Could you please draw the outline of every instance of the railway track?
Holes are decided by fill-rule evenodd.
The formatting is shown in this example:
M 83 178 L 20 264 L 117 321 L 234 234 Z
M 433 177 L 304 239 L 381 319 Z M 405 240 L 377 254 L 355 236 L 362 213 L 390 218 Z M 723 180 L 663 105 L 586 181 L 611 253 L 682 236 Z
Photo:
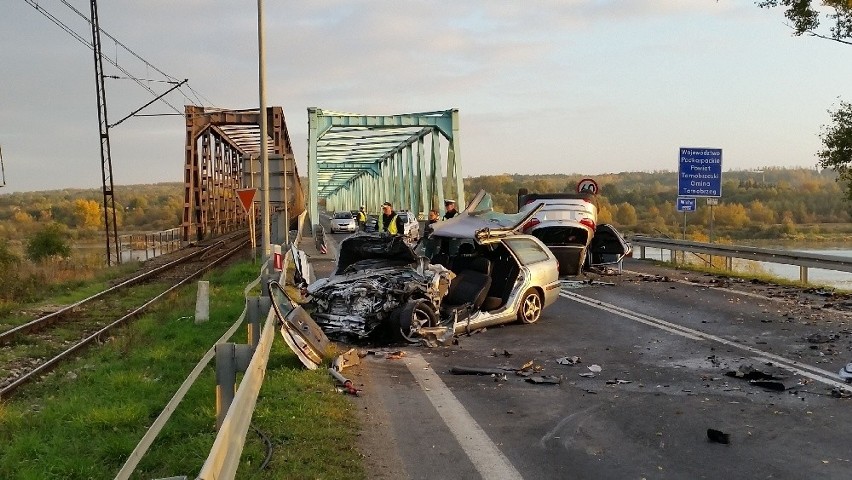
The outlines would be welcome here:
M 220 238 L 212 244 L 186 248 L 173 258 L 150 265 L 142 271 L 84 299 L 39 316 L 0 333 L 0 399 L 9 397 L 17 388 L 40 377 L 87 346 L 98 343 L 107 338 L 114 329 L 125 324 L 180 287 L 244 249 L 250 242 L 243 230 Z M 127 308 L 128 302 L 135 306 Z

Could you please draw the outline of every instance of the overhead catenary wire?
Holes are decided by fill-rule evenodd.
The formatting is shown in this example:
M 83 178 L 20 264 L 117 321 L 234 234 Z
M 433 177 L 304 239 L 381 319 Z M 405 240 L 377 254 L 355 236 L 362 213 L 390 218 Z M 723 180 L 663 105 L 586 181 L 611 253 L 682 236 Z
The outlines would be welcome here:
M 57 17 L 46 10 L 35 0 L 23 0 L 29 5 L 78 41 L 90 49 L 94 50 L 92 43 L 63 22 Z M 127 76 L 123 78 L 116 76 L 105 76 L 110 78 L 130 79 L 156 97 L 161 95 L 143 82 L 155 81 L 150 79 L 141 79 L 131 73 L 117 62 L 118 53 L 116 48 L 116 58 L 114 59 L 102 54 L 102 58 Z M 144 64 L 148 68 L 152 69 L 171 81 L 177 83 L 181 81 L 175 77 L 168 74 L 142 57 L 112 35 L 100 27 L 99 31 L 104 35 Z M 186 94 L 183 90 L 178 89 L 182 96 L 192 105 L 198 105 L 202 104 L 199 99 L 200 94 L 187 84 L 195 99 Z M 90 25 L 92 20 L 72 5 L 66 0 L 60 1 Z M 182 110 L 176 107 L 165 99 L 159 99 L 177 113 L 183 114 Z

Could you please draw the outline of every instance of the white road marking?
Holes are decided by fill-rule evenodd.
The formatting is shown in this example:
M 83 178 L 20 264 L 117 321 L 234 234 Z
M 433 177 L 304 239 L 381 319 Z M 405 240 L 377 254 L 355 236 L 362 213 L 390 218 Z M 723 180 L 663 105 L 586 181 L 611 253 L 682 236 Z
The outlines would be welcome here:
M 761 360 L 769 359 L 778 366 L 798 375 L 807 377 L 833 387 L 852 392 L 852 385 L 837 381 L 834 373 L 793 360 L 789 359 L 737 342 L 679 325 L 654 317 L 611 304 L 563 290 L 559 295 L 565 298 L 661 329 L 684 337 L 696 340 L 707 340 L 716 342 L 753 353 Z
M 421 355 L 417 354 L 407 358 L 405 363 L 411 373 L 471 461 L 477 470 L 484 479 L 504 479 L 508 480 L 517 479 L 522 480 L 522 476 L 491 440 L 485 432 L 470 415 Z

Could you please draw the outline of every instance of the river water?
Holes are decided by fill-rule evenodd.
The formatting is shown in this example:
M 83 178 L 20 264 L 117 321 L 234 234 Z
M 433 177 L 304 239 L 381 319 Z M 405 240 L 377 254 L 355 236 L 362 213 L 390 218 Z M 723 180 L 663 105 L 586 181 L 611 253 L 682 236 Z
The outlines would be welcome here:
M 734 259 L 734 269 L 741 272 L 767 274 L 784 279 L 796 281 L 800 279 L 800 271 L 799 266 L 774 263 Z M 788 244 L 754 243 L 749 246 L 778 250 L 836 256 L 848 259 L 852 258 L 852 249 L 848 243 L 843 245 L 812 245 L 798 244 L 792 245 Z M 815 285 L 823 285 L 845 290 L 852 291 L 852 273 L 814 268 L 808 268 L 808 282 Z M 670 260 L 670 252 L 658 249 L 646 248 L 646 257 L 651 259 Z M 638 257 L 638 249 L 634 252 Z

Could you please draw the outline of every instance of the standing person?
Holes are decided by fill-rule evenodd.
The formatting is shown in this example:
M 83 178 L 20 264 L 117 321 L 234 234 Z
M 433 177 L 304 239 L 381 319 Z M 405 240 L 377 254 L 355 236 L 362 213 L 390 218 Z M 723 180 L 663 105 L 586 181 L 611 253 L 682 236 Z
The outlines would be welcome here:
M 386 232 L 392 235 L 401 235 L 404 231 L 404 225 L 402 221 L 393 209 L 391 202 L 384 202 L 382 205 L 382 214 L 378 219 L 378 223 L 377 228 L 378 232 Z
M 363 204 L 358 212 L 357 219 L 361 230 L 365 230 L 366 228 L 366 223 L 367 219 L 364 205 Z
M 439 214 L 437 210 L 433 209 L 432 209 L 428 211 L 427 226 L 435 223 L 439 221 Z
M 445 199 L 445 209 L 446 211 L 444 215 L 445 220 L 452 218 L 458 214 L 456 209 L 455 200 L 449 199 Z

